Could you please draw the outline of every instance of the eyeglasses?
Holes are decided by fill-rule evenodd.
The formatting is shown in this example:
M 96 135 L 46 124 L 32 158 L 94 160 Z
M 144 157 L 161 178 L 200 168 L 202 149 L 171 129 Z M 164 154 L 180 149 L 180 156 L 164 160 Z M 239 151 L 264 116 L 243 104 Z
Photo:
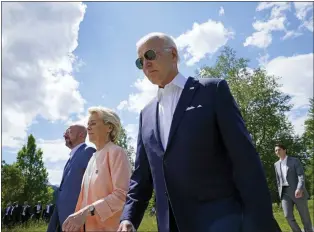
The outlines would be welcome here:
M 150 61 L 158 59 L 157 58 L 157 52 L 153 50 L 149 50 L 144 53 L 144 57 L 146 60 L 150 60 Z M 139 69 L 143 69 L 143 58 L 138 58 L 135 63 L 137 68 Z M 162 50 L 167 51 L 171 51 L 171 48 L 165 48 Z

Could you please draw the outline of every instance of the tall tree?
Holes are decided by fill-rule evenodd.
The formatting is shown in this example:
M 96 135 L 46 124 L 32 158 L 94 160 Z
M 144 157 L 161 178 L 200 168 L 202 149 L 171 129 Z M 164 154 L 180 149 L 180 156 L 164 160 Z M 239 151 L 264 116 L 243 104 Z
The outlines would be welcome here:
M 308 162 L 305 168 L 306 176 L 306 180 L 307 188 L 308 188 L 311 195 L 314 196 L 314 145 L 314 98 L 310 98 L 310 106 L 308 114 L 308 118 L 306 120 L 304 124 L 305 126 L 305 131 L 303 135 L 304 145 L 305 143 L 306 152 L 308 155 Z
M 43 162 L 43 153 L 41 149 L 37 149 L 35 139 L 32 134 L 28 136 L 27 146 L 25 144 L 19 152 L 18 152 L 16 165 L 21 171 L 25 179 L 25 184 L 23 190 L 25 199 L 32 203 L 36 202 L 39 200 L 44 201 L 41 203 L 45 203 L 49 200 L 50 196 L 48 189 L 48 174 Z
M 1 185 L 2 183 L 1 190 L 1 206 L 2 208 L 6 206 L 8 202 L 14 203 L 12 202 L 17 201 L 21 203 L 25 200 L 23 197 L 24 190 L 25 180 L 20 169 L 15 165 L 17 164 L 8 164 L 4 162 L 6 161 L 2 161 L 1 166 Z
M 265 170 L 268 183 L 274 200 L 278 200 L 277 195 L 277 189 L 275 183 L 275 174 L 273 165 L 277 158 L 274 153 L 274 146 L 277 141 L 281 141 L 288 144 L 291 151 L 290 155 L 300 155 L 302 148 L 300 145 L 300 138 L 294 135 L 293 127 L 285 115 L 293 106 L 289 104 L 290 96 L 283 94 L 280 90 L 280 86 L 278 83 L 279 77 L 267 75 L 266 71 L 261 69 L 252 69 L 248 67 L 249 59 L 237 58 L 235 51 L 229 47 L 225 47 L 218 58 L 215 64 L 211 67 L 204 67 L 200 70 L 199 75 L 204 78 L 206 77 L 221 78 L 225 79 L 228 83 L 231 91 L 234 97 L 237 102 L 247 128 L 253 140 L 255 146 L 261 158 Z
M 134 170 L 134 164 L 133 157 L 135 153 L 134 149 L 130 144 L 130 142 L 131 138 L 127 136 L 127 132 L 126 131 L 122 126 L 121 130 L 117 144 L 122 147 L 122 148 L 126 150 L 127 154 L 128 157 L 131 164 L 132 170 Z

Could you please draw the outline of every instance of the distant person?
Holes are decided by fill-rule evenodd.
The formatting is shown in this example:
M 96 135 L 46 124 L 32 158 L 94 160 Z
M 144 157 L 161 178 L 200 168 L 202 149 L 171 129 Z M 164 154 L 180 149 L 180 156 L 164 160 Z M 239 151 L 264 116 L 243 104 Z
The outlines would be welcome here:
M 75 208 L 80 191 L 83 176 L 88 163 L 92 155 L 95 151 L 95 149 L 91 147 L 86 145 L 85 142 L 87 135 L 87 131 L 85 127 L 80 125 L 73 125 L 68 128 L 64 134 L 65 143 L 67 147 L 71 149 L 70 156 L 65 166 L 61 182 L 59 188 L 59 190 L 54 210 L 48 226 L 47 232 L 61 232 L 62 225 L 66 218 L 75 211 Z
M 305 178 L 303 168 L 301 163 L 298 158 L 292 157 L 287 155 L 286 147 L 282 144 L 275 144 L 275 153 L 280 159 L 274 164 L 279 195 L 282 205 L 283 212 L 286 219 L 289 225 L 293 232 L 300 232 L 302 231 L 296 221 L 294 215 L 293 210 L 295 204 L 299 213 L 302 223 L 303 223 L 305 232 L 313 232 L 312 224 L 308 207 L 308 201 L 309 195 L 305 187 Z
M 41 201 L 39 201 L 38 200 L 37 205 L 34 206 L 34 215 L 36 220 L 39 221 L 42 215 L 42 208 L 43 210 L 41 203 Z
M 232 95 L 226 80 L 214 78 L 206 78 L 198 79 L 184 76 L 178 69 L 179 55 L 177 47 L 173 39 L 169 36 L 162 33 L 151 33 L 138 40 L 137 47 L 138 57 L 135 64 L 154 85 L 158 86 L 158 92 L 155 98 L 147 104 L 140 113 L 136 160 L 125 207 L 121 218 L 122 222 L 119 231 L 130 231 L 138 228 L 140 224 L 154 189 L 156 194 L 156 209 L 159 232 L 179 231 L 184 232 L 198 231 L 215 232 L 272 232 L 277 231 L 276 224 L 273 217 L 271 198 L 262 164 L 244 122 L 237 104 Z
M 9 203 L 8 203 L 6 208 L 2 219 L 3 223 L 5 226 L 9 226 L 11 219 L 11 212 L 13 207 L 10 201 Z
M 54 205 L 55 204 L 50 204 L 52 203 L 48 204 L 47 203 L 45 210 L 43 212 L 43 219 L 47 222 L 49 222 L 52 214 L 53 213 Z
M 27 222 L 30 218 L 31 214 L 31 208 L 27 201 L 25 201 L 23 206 L 22 209 L 21 216 L 22 222 L 23 224 Z
M 18 224 L 21 222 L 21 215 L 22 207 L 17 203 L 19 202 L 15 202 L 14 201 L 13 206 L 11 213 L 11 217 L 13 225 L 17 225 Z
M 96 146 L 97 150 L 89 162 L 82 183 L 81 191 L 78 200 L 75 213 L 69 216 L 62 226 L 63 231 L 78 231 L 78 230 L 91 232 L 94 231 L 108 231 L 112 232 L 117 230 L 119 225 L 119 221 L 126 198 L 126 194 L 128 190 L 131 173 L 131 166 L 125 150 L 116 144 L 119 137 L 119 133 L 121 129 L 121 123 L 117 114 L 113 111 L 109 109 L 101 107 L 93 107 L 89 109 L 88 131 L 89 139 Z

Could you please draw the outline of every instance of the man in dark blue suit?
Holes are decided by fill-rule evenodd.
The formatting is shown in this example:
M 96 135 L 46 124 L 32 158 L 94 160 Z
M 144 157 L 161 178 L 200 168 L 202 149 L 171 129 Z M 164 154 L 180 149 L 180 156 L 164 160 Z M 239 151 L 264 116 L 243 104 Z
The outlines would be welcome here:
M 95 151 L 95 149 L 86 145 L 85 142 L 87 134 L 87 131 L 85 127 L 80 125 L 71 125 L 67 130 L 64 135 L 66 146 L 71 149 L 70 157 L 65 166 L 56 202 L 56 205 L 54 209 L 53 214 L 50 220 L 47 232 L 61 232 L 62 225 L 65 220 L 70 214 L 74 213 L 81 187 L 82 178 L 88 163 L 91 157 Z
M 163 232 L 175 231 L 186 232 L 196 231 L 217 232 L 273 232 L 277 230 L 275 221 L 272 213 L 272 203 L 261 161 L 254 147 L 237 105 L 225 80 L 208 78 L 197 80 L 191 77 L 185 78 L 177 69 L 178 53 L 176 45 L 170 36 L 160 33 L 152 33 L 142 38 L 137 44 L 138 58 L 135 63 L 139 69 L 143 69 L 145 76 L 154 84 L 159 86 L 157 97 L 150 102 L 140 113 L 139 128 L 135 169 L 131 178 L 130 187 L 118 231 L 133 231 L 139 227 L 154 188 L 156 193 L 156 207 L 158 227 L 158 231 Z

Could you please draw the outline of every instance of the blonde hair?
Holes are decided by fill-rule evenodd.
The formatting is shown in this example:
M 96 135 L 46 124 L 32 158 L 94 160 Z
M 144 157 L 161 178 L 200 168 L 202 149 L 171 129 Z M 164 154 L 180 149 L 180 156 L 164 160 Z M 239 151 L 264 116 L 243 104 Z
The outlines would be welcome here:
M 109 135 L 110 140 L 113 142 L 117 142 L 121 129 L 121 124 L 119 116 L 112 110 L 111 109 L 99 106 L 95 107 L 90 107 L 88 110 L 89 114 L 97 113 L 103 120 L 104 123 L 107 124 L 111 124 L 112 126 L 112 130 Z

